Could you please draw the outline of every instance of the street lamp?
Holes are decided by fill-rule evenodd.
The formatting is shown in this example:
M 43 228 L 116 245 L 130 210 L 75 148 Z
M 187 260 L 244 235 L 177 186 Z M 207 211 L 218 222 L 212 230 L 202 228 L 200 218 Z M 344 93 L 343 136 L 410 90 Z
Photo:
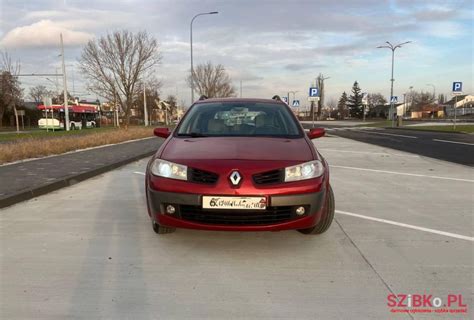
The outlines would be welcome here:
M 190 25 L 190 46 L 191 66 L 191 103 L 195 102 L 194 101 L 194 79 L 193 60 L 193 23 L 195 19 L 199 16 L 206 15 L 218 14 L 217 10 L 212 12 L 202 13 L 200 13 L 195 15 L 192 19 Z
M 387 45 L 381 46 L 376 47 L 379 48 L 387 48 L 391 50 L 392 52 L 392 56 L 391 77 L 391 84 L 390 105 L 390 118 L 388 118 L 392 120 L 392 127 L 395 127 L 393 114 L 394 108 L 394 102 L 392 98 L 393 96 L 393 92 L 394 72 L 394 54 L 396 49 L 401 47 L 405 44 L 411 43 L 411 41 L 404 42 L 396 45 L 391 44 L 389 41 L 386 41 Z

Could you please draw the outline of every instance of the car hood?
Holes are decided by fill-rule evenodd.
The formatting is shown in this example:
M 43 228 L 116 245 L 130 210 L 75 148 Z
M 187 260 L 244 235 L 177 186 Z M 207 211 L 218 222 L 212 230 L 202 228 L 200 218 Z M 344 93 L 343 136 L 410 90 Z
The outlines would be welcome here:
M 301 161 L 309 161 L 313 160 L 313 154 L 311 149 L 307 142 L 304 138 L 290 139 L 259 137 L 206 137 L 202 138 L 172 138 L 165 147 L 160 157 L 169 161 L 177 160 L 215 160 L 219 159 L 236 160 L 278 160 Z

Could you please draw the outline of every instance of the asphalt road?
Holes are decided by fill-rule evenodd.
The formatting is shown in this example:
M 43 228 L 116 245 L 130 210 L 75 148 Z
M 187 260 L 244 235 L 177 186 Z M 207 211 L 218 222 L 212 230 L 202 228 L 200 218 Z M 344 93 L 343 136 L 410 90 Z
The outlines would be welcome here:
M 336 218 L 328 232 L 319 236 L 307 236 L 294 231 L 268 233 L 212 232 L 185 230 L 162 236 L 154 235 L 146 211 L 143 175 L 146 159 L 46 195 L 0 210 L 0 319 L 7 319 L 348 319 L 472 319 L 473 287 L 473 177 L 472 168 L 333 136 L 314 141 L 331 166 L 331 177 L 336 199 Z M 441 298 L 446 304 L 448 294 L 461 295 L 469 314 L 393 314 L 386 298 L 391 294 L 426 294 Z
M 408 152 L 424 156 L 470 166 L 474 166 L 474 135 L 470 134 L 449 133 L 420 131 L 400 129 L 391 129 L 360 127 L 348 127 L 334 126 L 330 124 L 322 124 L 321 121 L 318 125 L 326 128 L 328 133 L 334 135 L 380 146 Z M 306 128 L 311 128 L 311 124 L 302 124 Z

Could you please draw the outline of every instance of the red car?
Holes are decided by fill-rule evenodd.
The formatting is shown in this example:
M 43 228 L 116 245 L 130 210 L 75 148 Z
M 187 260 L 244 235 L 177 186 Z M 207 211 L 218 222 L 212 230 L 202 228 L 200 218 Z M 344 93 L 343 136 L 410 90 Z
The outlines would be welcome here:
M 324 129 L 312 129 L 306 134 L 289 107 L 278 98 L 272 99 L 203 99 L 193 104 L 173 132 L 166 128 L 155 128 L 154 134 L 167 139 L 148 163 L 146 173 L 146 192 L 148 211 L 155 232 L 160 234 L 172 232 L 177 228 L 238 231 L 272 231 L 294 229 L 306 234 L 320 234 L 328 229 L 334 217 L 334 195 L 329 182 L 329 169 L 325 160 L 315 148 L 311 140 L 325 135 Z

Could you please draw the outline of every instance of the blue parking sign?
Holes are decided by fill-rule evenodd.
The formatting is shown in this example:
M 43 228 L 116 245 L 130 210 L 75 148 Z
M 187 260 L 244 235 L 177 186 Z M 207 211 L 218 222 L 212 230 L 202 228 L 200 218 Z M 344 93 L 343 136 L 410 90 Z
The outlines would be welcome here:
M 309 97 L 318 97 L 319 95 L 319 88 L 315 87 L 310 87 L 309 90 Z
M 452 91 L 452 92 L 457 93 L 461 93 L 462 91 L 462 82 L 453 82 Z

